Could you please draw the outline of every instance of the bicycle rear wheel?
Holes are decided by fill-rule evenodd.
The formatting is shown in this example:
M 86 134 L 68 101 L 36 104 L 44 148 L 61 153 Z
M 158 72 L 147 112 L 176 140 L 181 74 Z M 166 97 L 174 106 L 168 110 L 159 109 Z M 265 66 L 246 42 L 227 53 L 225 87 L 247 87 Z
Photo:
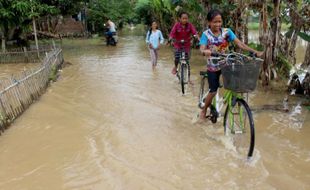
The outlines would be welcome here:
M 227 106 L 224 116 L 224 133 L 229 136 L 230 136 L 237 151 L 239 153 L 243 155 L 247 155 L 248 158 L 252 158 L 255 144 L 255 134 L 254 123 L 251 111 L 247 103 L 242 99 L 236 99 L 236 103 L 232 103 L 232 107 Z
M 200 109 L 204 109 L 203 108 L 205 104 L 205 98 L 207 95 L 209 91 L 208 86 L 206 74 L 203 74 L 201 80 L 199 95 L 198 106 Z
M 189 78 L 189 72 L 188 65 L 183 63 L 182 65 L 181 63 L 181 85 L 182 93 L 185 94 L 185 86 L 188 82 Z

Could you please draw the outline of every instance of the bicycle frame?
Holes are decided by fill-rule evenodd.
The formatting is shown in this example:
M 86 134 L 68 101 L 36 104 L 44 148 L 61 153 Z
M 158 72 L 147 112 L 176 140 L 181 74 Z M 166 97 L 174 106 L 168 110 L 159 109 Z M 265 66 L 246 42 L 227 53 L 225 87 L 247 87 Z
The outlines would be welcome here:
M 182 42 L 181 55 L 179 61 L 179 65 L 177 66 L 181 67 L 182 64 L 188 64 L 189 66 L 189 61 L 190 60 L 186 59 L 186 52 L 184 46 L 184 42 Z
M 181 58 L 180 56 L 177 72 L 177 76 L 179 80 L 181 80 L 180 73 L 180 69 L 182 65 L 187 64 L 187 65 L 189 69 L 188 73 L 189 72 L 190 72 L 189 62 L 186 58 L 186 55 L 185 50 L 181 52 Z
M 233 118 L 232 108 L 235 103 L 234 101 L 237 99 L 241 99 L 245 98 L 241 95 L 237 93 L 230 90 L 225 90 L 223 98 L 225 104 L 226 102 L 227 104 L 228 114 L 229 122 L 231 127 L 231 131 L 233 134 L 235 133 L 234 128 L 234 122 Z M 240 118 L 242 131 L 244 132 L 245 127 L 243 125 L 243 120 L 244 120 L 243 116 L 243 112 L 240 108 L 239 112 L 239 116 Z
M 243 95 L 249 91 L 236 88 L 236 91 L 227 89 L 235 89 L 234 87 L 226 86 L 230 83 L 227 84 L 227 78 L 228 72 L 226 72 L 224 84 L 227 88 L 224 90 L 224 94 L 220 97 L 219 90 L 213 98 L 210 107 L 210 115 L 205 116 L 213 123 L 216 123 L 224 104 L 228 105 L 227 106 L 225 111 L 223 125 L 224 123 L 224 131 L 226 135 L 237 134 L 245 134 L 241 141 L 241 136 L 237 135 L 231 136 L 232 140 L 237 142 L 238 150 L 242 152 L 247 151 L 248 158 L 252 158 L 255 145 L 255 129 L 253 117 L 251 110 L 247 103 L 248 97 Z M 240 65 L 245 62 L 254 60 L 255 58 L 246 57 L 241 54 L 211 54 L 211 56 L 215 61 L 212 63 L 214 67 L 219 67 L 222 69 L 228 65 L 234 67 L 235 64 Z M 208 71 L 200 71 L 201 81 L 198 106 L 202 109 L 205 109 L 205 99 L 209 93 L 205 87 L 206 82 L 208 77 Z M 244 144 L 245 141 L 243 139 L 249 140 L 249 144 Z
M 180 65 L 185 64 L 189 64 L 189 62 L 186 58 L 186 55 L 185 50 L 182 50 L 181 53 L 181 57 L 179 61 L 179 63 Z
M 235 133 L 234 128 L 234 122 L 233 118 L 232 108 L 235 103 L 234 101 L 237 99 L 244 99 L 244 98 L 241 94 L 234 92 L 230 90 L 226 90 L 225 89 L 224 94 L 222 97 L 218 94 L 220 93 L 218 91 L 215 96 L 212 100 L 212 101 L 211 105 L 215 108 L 218 113 L 221 114 L 221 110 L 223 109 L 225 103 L 226 104 L 227 104 L 228 113 L 229 123 L 231 127 L 232 133 Z M 242 110 L 239 110 L 240 115 L 240 121 L 244 121 Z M 207 94 L 200 100 L 201 101 L 206 98 Z M 242 123 L 241 125 L 242 129 L 243 131 L 244 129 L 243 122 Z M 205 80 L 206 76 L 204 79 Z
M 180 81 L 182 94 L 185 94 L 185 86 L 190 80 L 190 72 L 189 57 L 186 57 L 186 50 L 184 46 L 185 41 L 183 39 L 181 42 L 182 46 L 180 50 L 176 53 L 179 53 L 175 55 L 177 55 L 179 60 L 178 59 L 178 64 L 177 75 L 176 75 L 179 80 Z

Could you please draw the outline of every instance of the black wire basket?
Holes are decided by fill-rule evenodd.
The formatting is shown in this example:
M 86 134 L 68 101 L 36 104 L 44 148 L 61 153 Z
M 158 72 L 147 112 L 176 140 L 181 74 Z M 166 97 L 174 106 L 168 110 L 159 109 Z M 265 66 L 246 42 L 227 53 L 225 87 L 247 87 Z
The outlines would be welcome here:
M 254 90 L 255 90 L 257 82 L 262 61 L 261 59 L 252 59 L 254 60 L 249 60 L 242 64 L 238 63 L 231 63 L 222 67 L 221 72 L 222 72 L 224 87 L 226 89 L 231 90 L 235 92 L 242 93 L 250 92 Z

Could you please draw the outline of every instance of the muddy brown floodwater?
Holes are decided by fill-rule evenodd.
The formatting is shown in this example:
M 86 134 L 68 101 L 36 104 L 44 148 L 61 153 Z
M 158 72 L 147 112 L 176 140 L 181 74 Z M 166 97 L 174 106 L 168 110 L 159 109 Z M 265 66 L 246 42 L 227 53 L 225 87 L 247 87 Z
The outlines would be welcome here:
M 259 109 L 264 105 L 282 105 L 283 92 L 265 92 L 259 88 L 249 96 L 249 103 L 254 112 L 256 131 L 256 145 L 253 161 L 245 162 L 244 157 L 236 153 L 231 143 L 223 134 L 222 119 L 216 125 L 208 121 L 204 123 L 193 123 L 198 110 L 197 104 L 199 83 L 199 70 L 204 68 L 203 60 L 197 51 L 193 51 L 191 63 L 194 86 L 188 89 L 185 96 L 181 95 L 178 81 L 170 73 L 172 65 L 172 50 L 168 47 L 163 47 L 160 51 L 159 67 L 152 71 L 148 52 L 142 36 L 122 36 L 117 47 L 105 47 L 103 40 L 65 40 L 64 45 L 64 58 L 73 65 L 64 68 L 58 81 L 52 84 L 45 94 L 20 117 L 13 124 L 0 138 L 0 190 L 7 190 L 115 190 L 160 189 L 164 190 L 249 189 L 265 190 L 274 189 L 292 189 L 305 190 L 310 189 L 310 115 L 308 110 L 301 106 L 302 99 L 289 97 L 290 111 L 286 113 L 272 109 Z

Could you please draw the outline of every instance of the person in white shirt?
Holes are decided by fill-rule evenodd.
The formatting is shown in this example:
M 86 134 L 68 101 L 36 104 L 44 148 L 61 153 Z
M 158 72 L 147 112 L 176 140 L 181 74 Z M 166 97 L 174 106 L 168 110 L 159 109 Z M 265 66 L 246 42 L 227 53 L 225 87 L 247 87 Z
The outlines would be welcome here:
M 116 28 L 114 23 L 109 19 L 107 23 L 108 23 L 109 32 L 111 33 L 115 33 L 116 32 Z

